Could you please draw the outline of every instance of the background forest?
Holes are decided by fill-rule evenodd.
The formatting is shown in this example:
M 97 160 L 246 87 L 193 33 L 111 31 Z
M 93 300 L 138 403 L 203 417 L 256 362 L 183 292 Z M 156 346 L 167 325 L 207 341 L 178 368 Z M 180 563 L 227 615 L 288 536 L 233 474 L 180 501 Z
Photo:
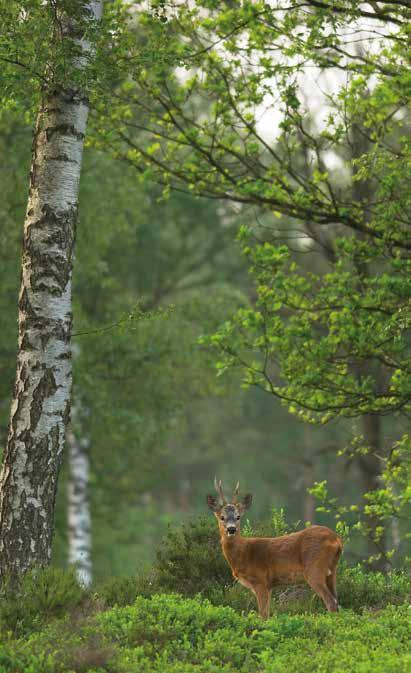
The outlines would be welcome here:
M 322 630 L 334 642 L 339 637 L 330 621 L 320 625 L 319 606 L 297 592 L 275 595 L 280 616 L 275 637 L 256 623 L 245 590 L 233 586 L 205 500 L 216 476 L 231 490 L 239 479 L 242 493 L 253 492 L 253 505 L 243 525 L 244 534 L 278 535 L 320 522 L 336 530 L 345 542 L 341 605 L 358 612 L 366 606 L 382 612 L 358 642 L 388 635 L 370 664 L 368 644 L 362 653 L 365 671 L 406 671 L 406 659 L 395 660 L 405 637 L 406 566 L 409 554 L 410 357 L 409 98 L 409 9 L 406 2 L 270 3 L 214 1 L 132 3 L 114 2 L 90 2 L 1 2 L 0 81 L 0 449 L 3 453 L 2 493 L 6 495 L 11 455 L 19 471 L 14 415 L 23 413 L 25 332 L 34 312 L 24 304 L 27 258 L 43 272 L 41 289 L 56 298 L 52 268 L 65 254 L 73 289 L 67 360 L 72 364 L 71 419 L 64 410 L 59 421 L 66 445 L 54 473 L 58 497 L 49 494 L 53 565 L 39 582 L 28 572 L 20 613 L 8 586 L 0 618 L 17 640 L 32 634 L 41 655 L 30 670 L 27 645 L 15 646 L 27 670 L 55 671 L 59 657 L 69 671 L 204 670 L 254 670 L 248 663 L 258 661 L 263 671 L 285 671 L 288 637 L 306 639 L 304 628 L 318 636 L 314 649 L 321 648 Z M 61 231 L 73 231 L 69 254 L 61 237 L 44 236 L 45 249 L 33 251 L 30 230 L 60 224 L 59 215 L 43 207 L 44 218 L 32 223 L 37 180 L 52 186 L 61 164 L 76 162 L 65 153 L 72 138 L 81 143 L 78 203 Z M 47 661 L 40 631 L 65 611 L 101 612 L 91 643 L 86 624 L 67 636 L 67 648 Z M 5 541 L 0 550 L 0 575 L 17 572 L 5 550 L 13 535 L 3 495 L 0 526 Z M 45 127 L 66 106 L 88 109 L 87 131 L 79 132 L 67 119 Z M 339 644 L 329 650 L 328 671 L 356 671 L 351 651 L 338 669 Z M 225 654 L 226 639 L 215 628 L 254 634 L 251 642 L 235 641 Z M 51 551 L 34 552 L 18 566 L 34 570 Z M 0 673 L 15 661 L 7 646 L 0 654 Z M 287 670 L 311 671 L 303 654 Z M 353 612 L 341 629 L 364 629 Z M 60 136 L 62 150 L 48 157 L 46 148 Z M 43 642 L 53 642 L 63 634 L 52 625 Z M 192 627 L 191 639 L 183 656 L 178 648 Z M 266 652 L 279 647 L 276 669 Z M 30 411 L 28 425 L 34 438 L 37 425 Z M 161 661 L 153 656 L 159 643 L 164 649 Z M 76 660 L 77 638 L 86 644 Z M 305 622 L 293 613 L 314 612 Z M 204 623 L 213 635 L 203 642 Z M 52 416 L 44 405 L 41 418 Z
M 270 518 L 271 507 L 284 508 L 290 521 L 328 521 L 314 512 L 314 499 L 305 490 L 315 482 L 329 478 L 332 491 L 354 503 L 362 494 L 361 473 L 355 463 L 336 457 L 353 433 L 353 422 L 338 421 L 319 429 L 292 418 L 277 400 L 257 389 L 242 390 L 239 376 L 216 378 L 215 357 L 197 342 L 202 334 L 212 334 L 227 317 L 232 308 L 253 302 L 254 288 L 236 236 L 242 223 L 259 225 L 251 208 L 245 214 L 193 196 L 174 194 L 164 202 L 157 186 L 138 183 L 135 172 L 124 163 L 109 161 L 101 152 L 88 148 L 85 153 L 80 199 L 81 217 L 76 254 L 77 274 L 74 284 L 74 380 L 73 393 L 78 409 L 73 423 L 77 442 L 83 443 L 90 460 L 90 501 L 92 528 L 92 556 L 95 575 L 128 574 L 153 557 L 154 549 L 169 524 L 183 521 L 195 514 L 206 513 L 205 495 L 212 487 L 215 472 L 231 487 L 237 479 L 256 496 L 250 517 L 255 521 Z M 21 235 L 20 228 L 26 201 L 31 128 L 20 119 L 4 118 L 2 128 L 3 184 L 1 267 L 2 330 L 1 335 L 2 368 L 1 443 L 5 443 L 14 370 Z M 67 493 L 71 471 L 66 454 L 58 497 L 54 562 L 67 565 L 68 555 Z M 316 271 L 322 260 L 302 253 L 307 267 Z

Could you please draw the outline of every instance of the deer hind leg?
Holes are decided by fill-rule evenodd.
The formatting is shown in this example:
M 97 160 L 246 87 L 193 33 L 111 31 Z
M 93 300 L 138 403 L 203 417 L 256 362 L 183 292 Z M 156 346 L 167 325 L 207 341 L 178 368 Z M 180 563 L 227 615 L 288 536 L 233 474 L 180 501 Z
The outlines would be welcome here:
M 326 580 L 327 586 L 334 598 L 337 604 L 337 609 L 338 607 L 338 599 L 336 581 L 336 568 L 329 570 L 330 574 L 326 576 Z
M 338 603 L 337 586 L 337 578 L 336 578 L 338 562 L 341 554 L 341 549 L 338 549 L 334 558 L 327 573 L 326 581 L 328 588 L 332 594 L 337 604 L 337 609 L 339 609 Z
M 321 599 L 329 612 L 334 612 L 338 611 L 338 605 L 337 600 L 333 593 L 330 589 L 327 582 L 328 578 L 318 574 L 319 573 L 311 573 L 306 576 L 306 580 L 309 585 L 313 590 Z
M 313 590 L 322 600 L 328 611 L 335 612 L 339 610 L 336 586 L 336 571 L 342 548 L 333 544 L 328 544 L 322 549 L 320 554 L 311 555 L 311 558 L 305 558 L 305 580 Z

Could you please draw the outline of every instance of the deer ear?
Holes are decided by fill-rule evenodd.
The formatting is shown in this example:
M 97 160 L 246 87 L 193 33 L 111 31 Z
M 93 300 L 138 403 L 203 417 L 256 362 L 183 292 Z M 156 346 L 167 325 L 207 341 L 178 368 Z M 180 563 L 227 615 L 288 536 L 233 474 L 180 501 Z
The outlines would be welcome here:
M 211 495 L 207 495 L 207 504 L 209 508 L 210 509 L 214 512 L 220 511 L 221 507 L 216 497 L 215 497 Z
M 251 506 L 253 497 L 251 493 L 247 494 L 243 497 L 242 506 L 244 511 L 248 509 Z

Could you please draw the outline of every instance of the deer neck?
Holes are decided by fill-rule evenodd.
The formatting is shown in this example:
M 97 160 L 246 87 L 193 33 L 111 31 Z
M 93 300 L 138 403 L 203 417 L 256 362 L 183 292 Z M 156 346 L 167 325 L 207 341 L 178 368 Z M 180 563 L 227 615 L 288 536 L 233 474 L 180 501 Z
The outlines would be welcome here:
M 240 531 L 237 534 L 231 537 L 227 537 L 224 533 L 220 535 L 220 540 L 223 553 L 227 561 L 232 568 L 236 565 L 236 560 L 238 557 L 244 538 L 242 537 Z

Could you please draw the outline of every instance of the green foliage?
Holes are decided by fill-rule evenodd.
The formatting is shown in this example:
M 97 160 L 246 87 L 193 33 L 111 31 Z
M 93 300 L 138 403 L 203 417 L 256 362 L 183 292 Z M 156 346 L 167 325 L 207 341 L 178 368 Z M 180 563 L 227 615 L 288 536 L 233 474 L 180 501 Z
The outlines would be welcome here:
M 76 578 L 74 570 L 69 571 L 51 567 L 46 569 L 35 569 L 25 574 L 18 589 L 6 581 L 1 588 L 0 617 L 0 628 L 5 631 L 9 631 L 17 635 L 25 634 L 43 628 L 50 620 L 61 617 L 85 604 L 88 598 L 88 592 L 80 587 Z
M 53 2 L 44 3 L 40 0 L 2 0 L 0 16 L 0 61 L 2 65 L 0 77 L 0 110 L 28 110 L 31 117 L 47 91 L 57 91 L 61 88 L 82 90 L 84 94 L 105 96 L 110 89 L 114 78 L 119 76 L 124 56 L 128 47 L 127 15 L 121 2 L 111 2 L 105 8 L 103 17 L 95 17 L 86 2 L 60 2 L 57 8 Z M 144 61 L 146 57 L 143 49 L 139 55 Z
M 407 179 L 410 156 L 408 104 L 409 96 L 408 46 L 409 10 L 403 3 L 381 3 L 365 9 L 361 3 L 340 3 L 331 13 L 328 4 L 285 7 L 283 2 L 248 2 L 229 4 L 198 0 L 169 10 L 166 3 L 160 10 L 165 26 L 159 20 L 158 8 L 141 22 L 142 39 L 156 43 L 162 31 L 175 55 L 162 70 L 135 70 L 118 83 L 118 104 L 109 107 L 103 102 L 96 113 L 93 143 L 102 148 L 110 137 L 110 152 L 126 161 L 147 178 L 159 181 L 166 196 L 173 188 L 240 204 L 244 221 L 250 222 L 251 239 L 242 243 L 256 284 L 251 306 L 241 308 L 209 339 L 203 341 L 217 350 L 219 375 L 227 371 L 243 372 L 243 387 L 258 386 L 278 399 L 301 420 L 324 425 L 334 419 L 365 418 L 368 414 L 392 417 L 394 422 L 411 408 L 409 328 L 410 324 L 409 193 Z M 371 532 L 374 561 L 379 559 L 373 543 L 384 543 L 378 519 L 388 513 L 378 488 L 379 473 L 357 461 L 372 483 L 363 531 Z M 389 448 L 381 433 L 369 448 L 376 455 L 387 455 Z M 175 69 L 175 64 L 186 66 L 186 77 Z M 246 205 L 256 207 L 252 217 Z M 327 88 L 328 73 L 333 84 Z
M 193 447 L 174 449 L 169 439 L 180 438 L 186 429 L 186 415 L 190 404 L 212 398 L 228 388 L 225 382 L 216 380 L 210 364 L 211 354 L 197 345 L 198 335 L 216 327 L 232 304 L 239 305 L 242 293 L 231 280 L 239 275 L 242 264 L 235 252 L 231 226 L 223 230 L 216 206 L 211 203 L 202 204 L 190 196 L 174 194 L 165 202 L 160 202 L 161 192 L 155 185 L 139 183 L 133 170 L 93 150 L 85 152 L 84 177 L 80 189 L 81 224 L 79 228 L 74 283 L 74 397 L 83 409 L 78 430 L 89 438 L 92 469 L 93 540 L 96 562 L 96 576 L 133 573 L 137 562 L 151 559 L 153 544 L 176 515 L 157 503 L 144 501 L 156 488 L 168 503 L 175 496 L 175 483 L 194 457 Z M 208 302 L 212 291 L 213 303 Z
M 252 246 L 246 240 L 242 246 L 256 281 L 257 302 L 255 307 L 242 308 L 208 341 L 220 353 L 219 370 L 223 371 L 230 367 L 241 367 L 244 373 L 244 386 L 257 385 L 282 400 L 291 413 L 298 414 L 303 421 L 325 423 L 339 416 L 351 417 L 371 413 L 389 414 L 407 407 L 411 393 L 406 375 L 410 361 L 408 337 L 411 288 L 408 261 L 394 256 L 387 264 L 385 273 L 370 276 L 364 269 L 377 261 L 384 248 L 379 244 L 361 244 L 354 239 L 339 241 L 336 264 L 328 274 L 302 273 L 293 260 L 287 247 L 266 242 Z M 380 362 L 388 364 L 386 380 L 383 385 L 377 383 Z M 367 371 L 359 375 L 360 362 L 368 362 Z M 274 360 L 280 370 L 280 377 L 272 365 Z
M 284 535 L 291 532 L 289 525 L 286 520 L 284 508 L 277 509 L 272 507 L 271 518 L 270 524 L 271 522 L 272 531 L 271 536 L 279 536 Z
M 243 249 L 255 278 L 257 299 L 254 306 L 239 309 L 214 335 L 205 340 L 219 355 L 217 367 L 220 374 L 232 369 L 242 370 L 244 387 L 256 386 L 277 398 L 295 415 L 306 423 L 323 425 L 334 419 L 383 415 L 397 416 L 409 409 L 411 394 L 409 371 L 410 361 L 409 331 L 411 286 L 408 260 L 396 253 L 385 259 L 385 244 L 346 238 L 336 241 L 335 260 L 332 269 L 326 274 L 303 270 L 297 266 L 287 246 L 267 242 L 251 244 L 250 237 L 242 231 Z M 393 427 L 392 435 L 397 439 L 379 450 L 382 438 L 363 435 L 355 437 L 351 446 L 343 452 L 360 465 L 365 463 L 364 456 L 370 455 L 377 465 L 373 469 L 377 477 L 359 505 L 355 502 L 337 507 L 338 532 L 344 536 L 348 534 L 347 522 L 340 517 L 351 511 L 352 526 L 373 544 L 368 550 L 370 563 L 390 559 L 396 550 L 385 548 L 384 536 L 387 523 L 393 518 L 400 520 L 409 512 L 409 436 L 405 433 L 399 436 Z M 319 511 L 330 512 L 335 499 L 330 502 Z M 362 516 L 354 519 L 355 508 Z
M 400 4 L 364 13 L 359 3 L 342 4 L 335 13 L 314 5 L 308 11 L 298 5 L 291 8 L 280 0 L 272 3 L 240 3 L 232 7 L 203 0 L 174 7 L 164 27 L 155 15 L 142 13 L 141 29 L 144 41 L 154 44 L 167 43 L 169 60 L 165 68 L 133 68 L 119 85 L 119 101 L 100 107 L 95 129 L 95 142 L 101 147 L 109 137 L 111 150 L 148 177 L 158 179 L 168 193 L 172 187 L 199 194 L 258 206 L 293 219 L 322 226 L 339 224 L 361 234 L 406 248 L 406 230 L 401 216 L 408 199 L 405 183 L 408 145 L 403 117 L 393 113 L 406 105 L 409 82 L 407 63 L 408 10 Z M 323 101 L 322 124 L 312 120 L 318 111 L 303 102 L 308 98 L 303 79 L 314 85 L 313 72 L 332 72 L 338 89 L 327 96 L 318 85 L 318 98 Z M 373 177 L 378 195 L 371 210 L 359 192 Z M 269 140 L 259 124 L 263 105 L 265 119 L 270 115 L 276 142 Z M 359 27 L 365 19 L 372 27 L 382 20 L 384 26 L 377 41 L 371 33 L 361 32 Z M 361 42 L 361 49 L 352 48 L 347 32 Z M 185 66 L 187 77 L 180 77 L 174 66 Z M 390 28 L 391 15 L 395 21 L 396 35 Z M 332 152 L 339 160 L 338 164 L 328 160 Z M 335 76 L 339 69 L 345 74 L 339 81 Z M 140 119 L 137 128 L 132 117 Z M 376 82 L 370 87 L 371 74 Z
M 97 585 L 97 594 L 107 607 L 120 606 L 124 606 L 133 604 L 138 596 L 147 598 L 162 591 L 155 573 L 154 569 L 148 569 L 135 576 L 115 576 L 111 578 L 107 578 Z
M 369 538 L 375 543 L 378 553 L 374 554 L 366 559 L 367 563 L 373 563 L 377 560 L 384 560 L 389 565 L 398 548 L 385 549 L 381 543 L 393 518 L 399 520 L 409 521 L 411 494 L 410 484 L 411 446 L 410 438 L 406 433 L 399 442 L 395 442 L 386 458 L 381 457 L 382 467 L 380 481 L 380 488 L 363 493 L 361 501 L 357 504 L 345 505 L 329 495 L 326 481 L 318 482 L 309 490 L 319 502 L 318 511 L 332 514 L 336 521 L 336 531 L 348 542 L 352 536 L 358 533 L 364 537 Z M 358 437 L 356 442 L 350 447 L 350 455 L 367 455 L 369 451 L 361 442 Z M 410 540 L 410 534 L 406 531 L 405 539 Z M 410 562 L 410 558 L 404 557 L 404 563 Z
M 210 597 L 214 592 L 226 590 L 233 582 L 231 572 L 221 552 L 218 528 L 213 516 L 201 516 L 178 528 L 170 529 L 162 545 L 158 548 L 154 565 L 157 586 L 164 592 L 176 592 L 189 596 L 193 596 L 199 593 L 206 597 Z
M 139 597 L 132 606 L 114 608 L 90 618 L 85 622 L 56 624 L 26 640 L 13 641 L 4 637 L 0 645 L 0 673 L 19 673 L 23 670 L 32 673 L 104 673 L 159 673 L 163 671 L 175 673 L 313 673 L 321 669 L 335 673 L 406 673 L 410 662 L 407 647 L 409 631 L 408 606 L 389 606 L 377 612 L 365 612 L 360 616 L 347 610 L 337 615 L 278 615 L 263 623 L 254 613 L 243 617 L 230 608 L 213 605 L 205 599 L 190 599 L 172 595 L 157 595 L 149 599 Z
M 403 571 L 393 571 L 388 573 L 376 572 L 371 572 L 359 565 L 353 568 L 348 567 L 343 561 L 338 573 L 338 589 L 339 601 L 343 607 L 360 612 L 365 608 L 382 609 L 389 604 L 398 605 L 409 602 L 411 595 L 410 575 Z

